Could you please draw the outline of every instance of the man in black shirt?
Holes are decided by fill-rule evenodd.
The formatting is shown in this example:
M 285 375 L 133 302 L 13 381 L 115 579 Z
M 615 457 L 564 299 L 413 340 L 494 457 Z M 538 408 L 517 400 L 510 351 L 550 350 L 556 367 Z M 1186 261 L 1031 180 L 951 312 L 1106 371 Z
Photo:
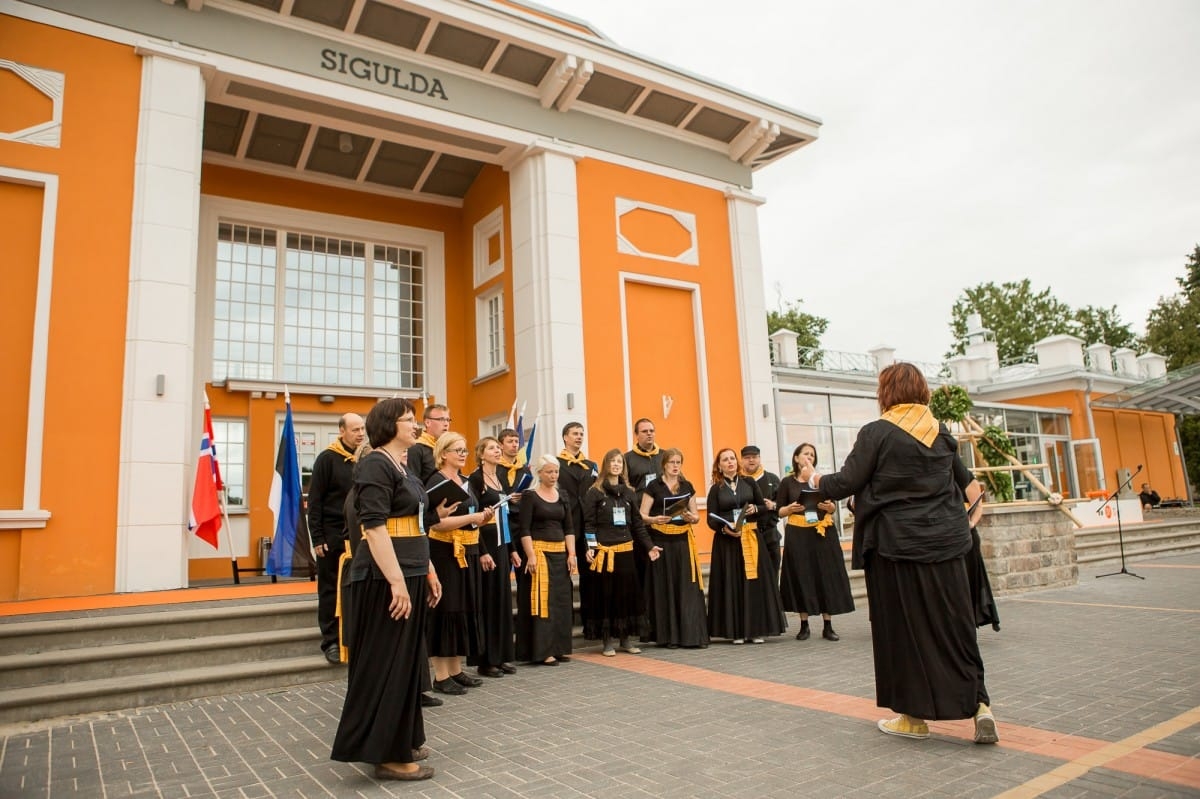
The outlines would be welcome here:
M 637 492 L 639 503 L 645 487 L 662 474 L 661 452 L 655 441 L 656 432 L 654 423 L 645 417 L 634 423 L 635 442 L 634 447 L 624 454 L 630 485 Z
M 774 499 L 780 484 L 780 477 L 765 470 L 761 464 L 761 449 L 754 445 L 746 445 L 741 451 L 743 475 L 755 481 L 758 485 L 764 498 L 764 510 L 758 514 L 757 521 L 758 527 L 763 533 L 775 580 L 778 584 L 781 565 L 781 537 L 778 527 L 779 517 Z
M 423 484 L 438 470 L 433 455 L 433 449 L 439 437 L 450 429 L 451 419 L 447 406 L 439 404 L 431 404 L 426 407 L 423 414 L 423 431 L 416 443 L 408 449 L 408 469 L 419 477 Z
M 355 452 L 366 436 L 363 417 L 349 412 L 339 419 L 339 435 L 314 461 L 307 500 L 307 515 L 309 535 L 315 557 L 318 595 L 318 621 L 322 637 L 321 648 L 330 663 L 340 663 L 340 642 L 336 615 L 337 579 L 339 558 L 345 550 L 346 535 L 344 513 L 345 498 L 353 485 Z
M 1149 483 L 1142 483 L 1139 495 L 1139 499 L 1144 511 L 1149 511 L 1159 506 L 1162 501 L 1158 493 L 1152 489 Z

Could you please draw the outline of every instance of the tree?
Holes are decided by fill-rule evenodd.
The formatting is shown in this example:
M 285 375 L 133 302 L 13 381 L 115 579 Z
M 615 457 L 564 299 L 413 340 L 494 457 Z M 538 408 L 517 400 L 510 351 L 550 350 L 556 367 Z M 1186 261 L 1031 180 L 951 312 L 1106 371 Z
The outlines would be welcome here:
M 773 333 L 780 329 L 786 328 L 798 334 L 798 346 L 817 350 L 820 346 L 820 338 L 826 330 L 829 323 L 828 319 L 801 311 L 802 300 L 782 302 L 777 310 L 769 311 L 767 315 L 768 333 Z
M 1147 349 L 1167 357 L 1168 368 L 1174 370 L 1200 361 L 1200 245 L 1196 245 L 1192 253 L 1188 255 L 1185 276 L 1175 279 L 1182 291 L 1170 297 L 1161 297 L 1147 317 L 1146 332 L 1143 342 Z
M 1136 336 L 1128 324 L 1122 323 L 1117 307 L 1103 308 L 1088 305 L 1075 310 L 1073 317 L 1074 324 L 1072 333 L 1088 344 L 1103 342 L 1115 348 L 1133 347 L 1138 343 Z
M 1006 282 L 998 286 L 990 281 L 965 290 L 953 305 L 950 325 L 955 343 L 945 357 L 964 354 L 968 343 L 966 319 L 970 313 L 981 314 L 983 326 L 995 332 L 999 358 L 1003 361 L 1019 358 L 1030 353 L 1035 342 L 1051 335 L 1074 332 L 1075 326 L 1074 312 L 1068 305 L 1052 295 L 1049 289 L 1038 292 L 1033 291 L 1030 280 L 1026 278 L 1019 282 Z

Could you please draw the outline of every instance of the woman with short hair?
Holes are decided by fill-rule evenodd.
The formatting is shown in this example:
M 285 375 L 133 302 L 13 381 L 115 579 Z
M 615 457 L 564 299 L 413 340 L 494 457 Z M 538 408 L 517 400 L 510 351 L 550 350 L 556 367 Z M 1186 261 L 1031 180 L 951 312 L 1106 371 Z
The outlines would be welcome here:
M 970 530 L 982 513 L 981 505 L 968 517 L 961 498 L 973 503 L 983 490 L 958 456 L 958 442 L 929 410 L 930 391 L 921 371 L 910 363 L 896 363 L 880 372 L 878 394 L 881 418 L 863 427 L 840 472 L 822 476 L 805 463 L 798 477 L 829 499 L 855 497 L 855 521 L 851 566 L 865 569 L 878 705 L 900 713 L 897 718 L 880 720 L 877 727 L 886 734 L 922 739 L 930 737 L 926 720 L 974 719 L 976 743 L 995 743 L 999 738 L 984 680 L 984 666 L 976 638 L 976 623 L 968 573 L 972 542 Z
M 571 576 L 578 570 L 571 510 L 557 488 L 560 461 L 552 455 L 542 455 L 533 467 L 537 487 L 522 493 L 518 514 L 518 527 L 522 557 L 517 572 L 518 577 L 516 655 L 519 660 L 550 666 L 569 661 L 572 650 L 573 592 Z

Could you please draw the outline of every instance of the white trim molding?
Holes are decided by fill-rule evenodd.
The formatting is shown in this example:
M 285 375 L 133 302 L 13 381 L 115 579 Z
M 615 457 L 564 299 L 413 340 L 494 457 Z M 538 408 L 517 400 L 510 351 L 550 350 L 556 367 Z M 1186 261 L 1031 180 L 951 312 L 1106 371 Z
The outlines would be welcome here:
M 653 259 L 694 266 L 699 264 L 697 225 L 695 214 L 667 207 L 621 197 L 616 197 L 616 217 L 615 224 L 618 252 Z M 626 237 L 622 230 L 622 220 L 626 215 L 635 210 L 642 210 L 666 216 L 674 220 L 689 234 L 690 244 L 688 248 L 676 255 L 648 252 L 644 251 Z
M 65 73 L 35 67 L 0 58 L 0 69 L 9 71 L 52 102 L 50 119 L 40 121 L 19 130 L 8 132 L 0 132 L 0 140 L 10 141 L 48 147 L 58 148 L 61 142 L 63 105 L 65 88 Z
M 483 284 L 502 274 L 505 268 L 504 245 L 504 214 L 503 205 L 493 210 L 473 226 L 473 236 L 474 288 L 478 289 Z M 498 255 L 495 260 L 491 260 L 489 243 L 495 236 L 499 237 Z
M 0 181 L 36 187 L 42 189 L 42 206 L 35 300 L 25 442 L 25 465 L 22 504 L 21 509 L 0 509 L 0 529 L 32 529 L 45 527 L 52 513 L 41 507 L 41 490 L 45 408 L 54 255 L 57 215 L 58 179 L 56 175 L 0 166 Z
M 694 334 L 696 342 L 696 358 L 702 445 L 704 454 L 701 461 L 713 452 L 713 446 L 708 366 L 701 289 L 698 283 L 623 271 L 618 273 L 619 287 L 620 324 L 624 373 L 625 430 L 632 430 L 634 417 L 633 412 L 629 362 L 630 340 L 628 322 L 626 287 L 629 282 L 677 289 L 691 292 Z

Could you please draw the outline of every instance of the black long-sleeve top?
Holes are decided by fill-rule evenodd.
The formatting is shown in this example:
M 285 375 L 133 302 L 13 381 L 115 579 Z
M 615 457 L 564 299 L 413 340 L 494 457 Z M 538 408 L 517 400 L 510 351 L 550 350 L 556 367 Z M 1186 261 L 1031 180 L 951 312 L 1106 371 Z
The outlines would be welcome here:
M 763 506 L 763 498 L 758 484 L 752 479 L 742 476 L 738 476 L 732 488 L 726 480 L 721 479 L 711 487 L 707 495 L 706 522 L 711 529 L 718 533 L 729 533 L 724 523 L 713 516 L 719 516 L 730 522 L 734 522 L 734 511 L 743 509 L 747 504 L 753 504 L 759 511 Z
M 619 483 L 615 485 L 605 480 L 593 484 L 584 497 L 583 506 L 584 532 L 595 534 L 597 544 L 604 546 L 618 545 L 635 539 L 648 552 L 653 546 L 641 517 L 635 493 L 628 486 Z M 614 518 L 624 513 L 624 524 L 614 524 Z
M 429 508 L 424 487 L 411 472 L 402 472 L 383 450 L 375 450 L 362 459 L 355 476 L 356 509 L 359 522 L 366 530 L 386 525 L 387 518 L 420 515 L 424 510 L 423 521 L 426 531 L 438 521 L 436 509 Z M 429 561 L 427 536 L 391 538 L 396 555 L 405 577 L 412 577 L 427 574 Z M 357 546 L 352 564 L 351 581 L 358 581 L 370 577 L 384 579 L 370 552 L 370 546 Z
M 310 540 L 313 546 L 327 545 L 336 552 L 341 552 L 345 535 L 344 503 L 347 495 L 354 483 L 354 459 L 346 457 L 333 449 L 325 449 L 316 456 L 313 465 L 307 500 L 307 517 Z
M 489 486 L 484 478 L 482 468 L 478 468 L 467 478 L 474 495 L 479 497 L 483 507 L 494 507 L 500 500 L 500 494 L 509 492 L 510 487 L 507 481 L 507 470 L 500 466 L 497 470 L 497 476 L 500 488 Z M 507 560 L 508 555 L 504 545 L 500 543 L 502 537 L 499 533 L 500 508 L 497 508 L 496 514 L 492 522 L 479 528 L 480 532 L 479 543 L 481 554 L 487 554 L 498 560 Z M 510 522 L 510 536 L 515 535 L 515 507 Z
M 548 502 L 532 490 L 523 493 L 519 504 L 518 521 L 518 538 L 529 536 L 534 540 L 554 542 L 564 541 L 566 535 L 573 535 L 574 531 L 573 521 L 569 506 L 561 492 L 556 502 Z
M 437 468 L 432 449 L 428 444 L 419 441 L 409 448 L 407 465 L 410 472 L 414 473 L 424 484 L 431 476 L 437 472 Z
M 957 442 L 944 425 L 939 425 L 939 434 L 930 448 L 892 423 L 881 419 L 864 425 L 840 472 L 821 476 L 818 487 L 823 498 L 836 499 L 855 496 L 855 518 L 851 567 L 863 569 L 863 555 L 872 550 L 889 559 L 933 563 L 960 557 L 972 549 L 970 529 L 962 499 L 964 489 L 975 479 L 957 455 Z

